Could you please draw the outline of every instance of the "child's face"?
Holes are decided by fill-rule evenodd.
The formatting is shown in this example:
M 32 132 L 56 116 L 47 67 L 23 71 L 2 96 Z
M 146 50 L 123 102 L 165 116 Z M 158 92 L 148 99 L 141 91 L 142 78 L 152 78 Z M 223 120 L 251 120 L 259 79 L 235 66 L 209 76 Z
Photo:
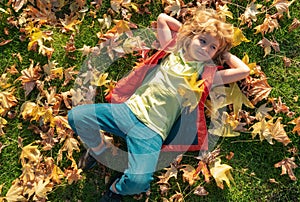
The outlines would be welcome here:
M 213 59 L 219 48 L 220 44 L 220 43 L 219 39 L 215 36 L 214 36 L 209 33 L 203 33 L 199 35 L 195 35 L 191 41 L 190 45 L 188 46 L 187 51 L 184 55 L 186 60 L 191 61 L 197 61 L 204 62 Z

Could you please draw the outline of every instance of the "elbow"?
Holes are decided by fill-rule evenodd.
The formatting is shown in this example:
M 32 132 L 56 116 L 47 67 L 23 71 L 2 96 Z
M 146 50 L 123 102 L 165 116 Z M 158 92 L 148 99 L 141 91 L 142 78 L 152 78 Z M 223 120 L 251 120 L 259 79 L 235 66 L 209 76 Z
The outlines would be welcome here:
M 248 77 L 250 74 L 250 69 L 247 65 L 245 69 L 244 68 L 243 74 L 244 78 Z

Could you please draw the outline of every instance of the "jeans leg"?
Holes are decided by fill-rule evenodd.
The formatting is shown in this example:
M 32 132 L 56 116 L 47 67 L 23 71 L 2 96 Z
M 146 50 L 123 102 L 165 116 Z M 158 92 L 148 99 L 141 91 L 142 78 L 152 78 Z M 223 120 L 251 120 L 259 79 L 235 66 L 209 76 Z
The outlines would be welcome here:
M 102 104 L 97 104 L 81 105 L 76 107 L 69 111 L 68 118 L 69 123 L 74 132 L 77 134 L 88 147 L 96 147 L 102 142 L 100 134 L 100 130 L 102 130 L 124 138 L 126 133 L 135 125 L 135 120 L 132 120 L 130 114 L 128 113 L 132 113 L 128 107 L 124 104 L 118 104 L 100 103 Z
M 121 178 L 115 185 L 116 190 L 119 194 L 126 195 L 139 194 L 137 193 L 146 192 L 150 187 L 150 183 L 153 179 L 153 174 L 156 170 L 156 167 L 160 152 L 162 144 L 162 137 L 139 121 L 127 134 L 126 139 L 128 150 L 128 167 Z

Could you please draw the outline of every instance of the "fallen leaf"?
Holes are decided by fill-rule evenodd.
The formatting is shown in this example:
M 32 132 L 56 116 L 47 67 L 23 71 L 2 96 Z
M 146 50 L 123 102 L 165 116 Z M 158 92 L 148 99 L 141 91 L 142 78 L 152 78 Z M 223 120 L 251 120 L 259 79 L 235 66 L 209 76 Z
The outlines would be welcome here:
M 183 202 L 183 200 L 184 198 L 182 193 L 178 193 L 176 190 L 176 194 L 172 195 L 169 199 L 169 201 L 176 202 Z
M 191 187 L 197 180 L 199 180 L 200 179 L 198 175 L 197 176 L 196 171 L 194 167 L 190 165 L 186 164 L 188 165 L 182 165 L 182 169 L 181 167 L 180 171 L 183 171 L 183 182 L 186 182 L 187 181 Z
M 264 57 L 270 54 L 271 52 L 271 47 L 276 51 L 274 52 L 278 52 L 280 51 L 279 46 L 279 44 L 278 43 L 274 41 L 270 41 L 266 38 L 264 36 L 264 38 L 256 44 L 260 45 L 263 48 L 265 53 L 264 56 Z
M 22 76 L 16 79 L 18 80 L 16 81 L 21 80 L 22 85 L 25 90 L 25 96 L 26 96 L 33 90 L 37 83 L 36 83 L 39 78 L 40 80 L 41 74 L 40 75 L 41 68 L 40 70 L 39 62 L 34 68 L 34 62 L 32 59 L 31 62 L 30 67 L 21 71 Z
M 35 194 L 38 198 L 47 199 L 47 193 L 51 191 L 52 191 L 53 187 L 53 183 L 52 185 L 49 180 L 45 180 L 43 183 L 43 180 L 39 180 L 41 181 L 35 182 L 34 186 L 35 192 Z
M 194 175 L 198 175 L 200 172 L 204 175 L 205 181 L 206 182 L 208 182 L 206 183 L 210 182 L 210 179 L 211 175 L 208 168 L 206 163 L 202 161 L 199 161 L 198 165 L 195 171 Z
M 254 4 L 255 2 L 253 1 L 249 4 L 248 4 L 245 11 L 238 19 L 241 20 L 241 25 L 245 24 L 247 23 L 249 28 L 250 26 L 251 28 L 252 22 L 252 21 L 256 22 L 257 20 L 257 19 L 256 15 L 260 13 L 260 12 L 257 10 L 263 6 L 260 4 Z
M 209 192 L 207 192 L 203 186 L 199 185 L 195 188 L 195 189 L 193 193 L 196 195 L 201 196 L 205 196 L 209 194 Z
M 240 28 L 234 27 L 233 43 L 232 44 L 234 47 L 239 45 L 243 42 L 249 42 L 251 41 L 247 39 L 244 35 L 242 31 L 243 30 L 238 29 Z
M 3 129 L 5 126 L 5 124 L 6 126 L 8 122 L 4 119 L 5 118 L 0 117 L 0 137 L 5 134 L 3 130 Z
M 177 179 L 178 169 L 172 164 L 171 163 L 170 168 L 165 168 L 163 169 L 168 171 L 167 172 L 157 177 L 160 179 L 157 183 L 160 184 L 160 183 L 167 184 L 170 178 L 173 177 L 176 179 Z
M 19 179 L 17 179 L 12 182 L 12 185 L 6 194 L 5 199 L 10 202 L 17 201 L 26 201 L 26 199 L 22 194 L 24 189 L 21 185 L 21 183 Z
M 292 24 L 290 25 L 288 31 L 289 29 L 289 33 L 290 32 L 298 28 L 299 26 L 300 28 L 300 21 L 296 18 L 294 18 Z
M 289 7 L 295 0 L 290 1 L 290 2 L 287 0 L 274 0 L 273 4 L 270 6 L 275 6 L 275 7 L 280 15 L 282 15 L 285 11 L 287 14 L 288 18 L 290 18 L 289 9 Z
M 266 14 L 264 21 L 261 25 L 256 26 L 254 29 L 256 30 L 255 34 L 262 33 L 260 34 L 265 35 L 266 33 L 270 33 L 274 31 L 274 29 L 278 29 L 280 26 L 277 19 L 268 14 Z
M 291 158 L 286 158 L 279 162 L 274 165 L 275 168 L 277 168 L 281 167 L 282 169 L 281 175 L 288 174 L 291 180 L 296 181 L 297 179 L 295 175 L 294 174 L 293 169 L 297 168 L 298 167 L 295 163 L 295 158 L 293 157 Z
M 0 42 L 0 46 L 3 46 L 11 42 L 13 40 L 11 39 L 7 40 L 5 40 Z
M 300 137 L 300 117 L 299 117 L 297 118 L 296 118 L 293 120 L 287 123 L 291 124 L 295 124 L 297 126 L 294 127 L 292 132 L 295 133 L 297 132 Z
M 27 0 L 12 0 L 11 3 L 12 1 L 12 6 L 16 13 L 17 12 L 23 7 L 23 6 L 27 4 Z
M 284 129 L 283 123 L 282 125 L 281 123 L 282 117 L 279 117 L 273 125 L 271 125 L 270 130 L 271 135 L 272 133 L 273 138 L 279 142 L 280 142 L 285 146 L 287 146 L 290 142 L 291 144 L 291 141 L 287 135 Z
M 267 77 L 263 74 L 265 73 L 261 73 L 261 77 L 259 78 L 250 78 L 249 82 L 250 84 L 250 89 L 248 90 L 249 96 L 254 98 L 250 101 L 254 104 L 252 105 L 256 105 L 256 104 L 264 99 L 268 99 L 270 93 L 272 89 L 272 87 L 268 84 L 267 79 Z
M 221 164 L 221 160 L 218 158 L 217 158 L 215 163 L 214 164 L 210 166 L 210 172 L 214 178 L 217 184 L 217 186 L 221 188 L 222 189 L 224 189 L 224 185 L 223 182 L 224 180 L 229 188 L 231 187 L 230 181 L 234 183 L 234 180 L 231 174 L 232 167 L 226 164 Z
M 32 146 L 32 143 L 22 148 L 22 151 L 20 157 L 22 164 L 23 165 L 27 163 L 28 162 L 36 163 L 40 161 L 41 154 L 39 150 L 38 151 L 38 146 Z

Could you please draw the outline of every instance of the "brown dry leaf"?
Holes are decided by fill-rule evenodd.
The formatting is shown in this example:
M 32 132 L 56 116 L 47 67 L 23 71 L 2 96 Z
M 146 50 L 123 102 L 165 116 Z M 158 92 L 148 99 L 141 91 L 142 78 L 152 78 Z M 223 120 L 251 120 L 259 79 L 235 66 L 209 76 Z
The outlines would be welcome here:
M 247 39 L 244 35 L 242 31 L 243 30 L 238 29 L 240 28 L 234 27 L 233 43 L 232 44 L 234 47 L 239 45 L 243 42 L 249 42 L 251 41 Z
M 33 89 L 36 85 L 37 84 L 37 80 L 40 79 L 41 75 L 40 73 L 41 69 L 38 62 L 34 68 L 34 62 L 32 59 L 31 62 L 30 67 L 21 71 L 22 76 L 16 79 L 18 80 L 16 81 L 21 80 L 22 85 L 25 90 L 25 96 L 27 96 Z
M 296 1 L 294 0 L 290 1 L 290 2 L 287 0 L 274 0 L 273 4 L 270 6 L 275 6 L 279 14 L 282 15 L 285 11 L 287 14 L 288 18 L 290 18 L 289 10 L 289 6 L 294 2 Z
M 64 70 L 64 75 L 65 79 L 64 77 L 64 82 L 62 86 L 66 86 L 70 81 L 74 80 L 74 77 L 73 76 L 78 74 L 80 72 L 76 70 L 73 70 L 77 67 L 75 66 L 71 66 L 73 67 L 70 67 Z
M 201 196 L 205 196 L 209 194 L 209 192 L 207 192 L 203 186 L 199 185 L 195 188 L 195 189 L 193 193 L 196 195 Z
M 274 29 L 278 29 L 280 26 L 277 19 L 272 16 L 268 14 L 266 14 L 264 22 L 260 25 L 257 26 L 253 29 L 257 29 L 256 30 L 255 34 L 262 33 L 260 34 L 265 35 L 266 33 L 270 33 L 274 31 Z
M 23 6 L 27 4 L 27 0 L 12 0 L 8 2 L 12 3 L 12 6 L 16 13 L 17 12 L 23 7 Z
M 264 38 L 256 44 L 260 45 L 263 48 L 265 53 L 264 56 L 264 57 L 270 54 L 271 52 L 271 47 L 276 51 L 274 52 L 278 52 L 280 51 L 279 46 L 279 44 L 275 41 L 270 41 L 266 38 L 264 36 Z
M 60 19 L 61 24 L 63 25 L 62 32 L 64 33 L 70 31 L 75 32 L 77 29 L 77 25 L 81 23 L 83 21 L 78 20 L 78 16 L 76 14 L 75 16 L 71 15 L 65 15 L 65 19 Z
M 296 181 L 297 179 L 293 172 L 293 168 L 294 169 L 298 167 L 295 163 L 295 158 L 293 157 L 291 158 L 286 158 L 279 162 L 274 165 L 275 168 L 277 168 L 281 167 L 282 169 L 281 175 L 288 174 L 291 180 Z
M 72 162 L 71 168 L 65 169 L 64 173 L 68 182 L 69 185 L 73 183 L 73 182 L 77 182 L 78 180 L 82 179 L 82 176 L 79 174 L 83 171 L 82 170 L 77 168 L 77 166 L 76 162 L 73 158 L 69 157 L 68 157 Z
M 226 164 L 221 164 L 221 159 L 217 158 L 213 165 L 210 166 L 210 172 L 214 178 L 217 184 L 217 186 L 221 188 L 222 189 L 224 189 L 224 185 L 223 182 L 224 180 L 229 188 L 231 187 L 231 186 L 230 182 L 234 183 L 234 180 L 231 174 L 232 167 Z
M 278 99 L 274 98 L 269 98 L 269 101 L 272 103 L 273 107 L 274 110 L 276 114 L 281 113 L 279 112 L 284 113 L 289 113 L 290 111 L 288 106 L 286 106 L 286 104 L 282 102 L 281 97 L 279 97 L 278 100 L 278 102 L 275 101 Z
M 272 89 L 272 87 L 268 84 L 266 76 L 265 76 L 263 72 L 261 75 L 262 75 L 261 78 L 258 79 L 254 78 L 250 78 L 250 80 L 249 82 L 251 86 L 251 88 L 248 92 L 250 97 L 251 95 L 253 98 L 251 102 L 255 105 L 259 102 L 264 99 L 268 99 L 268 97 Z
M 238 19 L 241 20 L 241 25 L 245 24 L 247 23 L 249 28 L 250 27 L 252 26 L 252 21 L 256 22 L 257 20 L 257 19 L 256 15 L 260 13 L 260 12 L 257 10 L 263 6 L 260 4 L 254 4 L 255 2 L 253 1 L 249 4 L 248 4 L 245 11 Z
M 0 46 L 3 46 L 11 42 L 13 40 L 11 39 L 7 40 L 4 40 L 0 42 Z
M 280 123 L 282 119 L 282 117 L 279 117 L 273 125 L 271 125 L 270 130 L 271 135 L 272 133 L 273 138 L 279 142 L 280 142 L 286 146 L 290 143 L 291 143 L 291 141 L 287 135 L 284 129 L 284 128 L 283 124 Z
M 75 43 L 74 38 L 75 35 L 73 34 L 72 33 L 69 39 L 69 41 L 67 41 L 65 46 L 64 47 L 65 50 L 67 54 L 76 51 Z
M 271 107 L 266 107 L 267 103 L 264 104 L 257 108 L 256 113 L 256 114 L 260 113 L 263 117 L 265 117 L 269 119 L 273 118 L 272 117 L 268 112 L 272 111 L 274 109 Z
M 175 14 L 177 18 L 178 17 L 180 13 L 181 9 L 181 8 L 184 4 L 185 3 L 181 0 L 172 0 L 168 1 L 164 1 L 170 5 L 165 6 L 164 10 L 166 13 L 170 13 L 170 16 L 175 16 Z
M 162 183 L 166 184 L 164 183 L 168 183 L 168 181 L 171 177 L 175 177 L 173 178 L 177 179 L 178 170 L 172 163 L 170 167 L 171 168 L 165 168 L 163 169 L 168 171 L 162 175 L 158 176 L 159 180 L 160 179 L 157 183 L 159 184 Z
M 283 60 L 285 67 L 290 67 L 292 62 L 291 59 L 284 56 L 283 59 Z
M 292 23 L 289 27 L 289 32 L 290 32 L 298 28 L 299 26 L 300 28 L 300 21 L 296 18 L 294 18 Z
M 197 180 L 201 179 L 200 178 L 196 172 L 195 168 L 193 166 L 186 164 L 188 165 L 182 165 L 182 169 L 181 167 L 180 171 L 183 171 L 183 182 L 186 182 L 187 181 L 191 187 Z
M 206 163 L 202 161 L 199 161 L 198 165 L 196 169 L 195 174 L 197 174 L 197 176 L 200 172 L 204 175 L 205 181 L 206 182 L 208 182 L 206 183 L 210 182 L 210 179 L 211 175 L 208 168 Z
M 112 19 L 110 15 L 104 14 L 103 17 L 103 19 L 98 19 L 99 24 L 100 22 L 101 28 L 100 26 L 101 30 L 105 29 L 109 29 L 112 23 Z M 113 2 L 112 0 L 111 2 Z
M 178 193 L 176 190 L 176 194 L 172 195 L 169 199 L 169 201 L 174 202 L 183 202 L 184 200 L 183 194 L 182 193 Z
M 11 65 L 13 66 L 9 66 L 11 67 L 7 69 L 6 72 L 13 75 L 20 73 L 19 72 L 16 68 L 16 64 Z
M 297 118 L 296 118 L 293 120 L 287 123 L 291 124 L 295 124 L 297 126 L 294 127 L 292 132 L 295 133 L 297 132 L 300 137 L 300 117 L 299 117 Z

